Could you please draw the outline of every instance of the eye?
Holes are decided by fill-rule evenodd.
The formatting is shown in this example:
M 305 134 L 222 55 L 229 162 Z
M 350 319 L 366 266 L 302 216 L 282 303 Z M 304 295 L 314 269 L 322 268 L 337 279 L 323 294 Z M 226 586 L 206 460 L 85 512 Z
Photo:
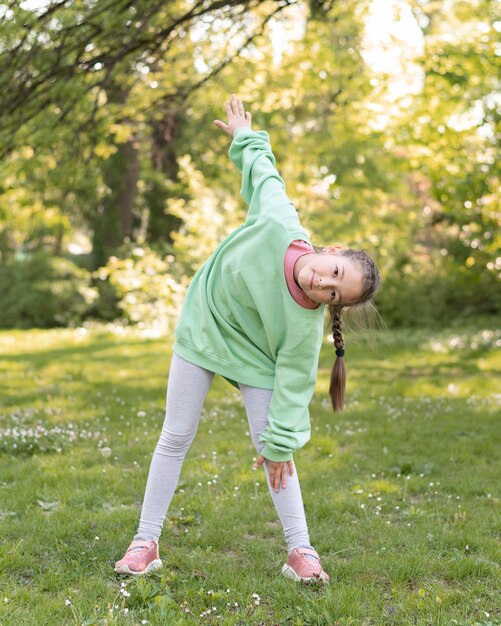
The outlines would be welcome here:
M 337 276 L 339 272 L 338 267 L 336 267 L 334 271 L 334 276 Z
M 335 300 L 336 292 L 334 291 L 331 292 L 332 300 Z

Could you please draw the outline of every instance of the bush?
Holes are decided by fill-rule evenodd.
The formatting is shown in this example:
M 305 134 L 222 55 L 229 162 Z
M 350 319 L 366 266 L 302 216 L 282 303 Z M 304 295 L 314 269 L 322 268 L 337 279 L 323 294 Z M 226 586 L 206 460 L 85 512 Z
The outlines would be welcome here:
M 97 290 L 91 287 L 91 274 L 87 271 L 79 268 L 69 260 L 61 257 L 55 257 L 43 252 L 37 252 L 24 259 L 16 259 L 0 267 L 0 297 L 1 305 L 0 328 L 46 328 L 58 326 L 78 325 L 86 315 L 91 305 L 98 297 Z
M 110 298 L 110 289 L 112 289 L 120 316 L 133 324 L 138 323 L 167 332 L 172 331 L 180 311 L 188 280 L 174 262 L 174 257 L 170 255 L 163 256 L 149 248 L 136 246 L 131 248 L 125 247 L 120 251 L 121 258 L 114 256 L 109 259 L 107 265 L 97 270 L 94 275 L 97 281 L 101 281 L 100 292 Z M 97 311 L 101 307 L 97 302 Z
M 463 319 L 484 316 L 499 315 L 501 308 L 501 292 L 496 276 L 492 272 L 475 273 L 465 268 L 449 268 L 450 272 L 438 276 L 434 273 L 391 274 L 384 278 L 380 289 L 374 301 L 379 312 L 388 326 L 399 326 L 422 327 L 428 325 L 448 323 L 453 319 Z

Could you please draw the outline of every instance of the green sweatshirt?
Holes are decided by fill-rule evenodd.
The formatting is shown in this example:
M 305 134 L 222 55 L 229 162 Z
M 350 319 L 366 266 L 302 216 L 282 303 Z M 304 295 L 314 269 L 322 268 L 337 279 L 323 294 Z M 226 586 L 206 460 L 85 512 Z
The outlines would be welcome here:
M 189 361 L 221 375 L 238 387 L 238 383 L 273 390 L 268 417 L 269 424 L 261 436 L 264 447 L 262 455 L 273 461 L 291 461 L 293 451 L 303 446 L 310 438 L 309 404 L 315 388 L 319 353 L 323 336 L 324 304 L 315 309 L 305 309 L 294 300 L 288 289 L 284 272 L 284 256 L 291 242 L 298 239 L 311 243 L 301 226 L 294 206 L 287 196 L 284 182 L 276 168 L 267 132 L 240 128 L 235 131 L 229 151 L 230 159 L 242 174 L 241 195 L 249 207 L 246 221 L 222 241 L 211 256 L 197 272 L 189 286 L 175 333 L 174 353 Z

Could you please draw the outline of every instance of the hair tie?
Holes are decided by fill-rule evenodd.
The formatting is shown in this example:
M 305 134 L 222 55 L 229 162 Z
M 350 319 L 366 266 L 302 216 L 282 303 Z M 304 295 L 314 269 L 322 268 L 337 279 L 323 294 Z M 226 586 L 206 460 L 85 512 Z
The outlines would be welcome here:
M 345 350 L 341 348 L 337 348 L 335 352 L 336 356 L 341 357 L 343 357 L 345 353 Z

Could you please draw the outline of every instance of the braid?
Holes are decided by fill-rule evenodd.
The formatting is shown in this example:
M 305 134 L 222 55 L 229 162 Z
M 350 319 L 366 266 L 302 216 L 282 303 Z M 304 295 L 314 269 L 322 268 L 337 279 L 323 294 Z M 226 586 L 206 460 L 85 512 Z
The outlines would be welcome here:
M 378 268 L 373 260 L 365 250 L 356 250 L 348 248 L 340 250 L 337 254 L 350 258 L 361 267 L 363 275 L 363 288 L 360 298 L 357 303 L 349 306 L 328 306 L 331 319 L 331 327 L 336 354 L 336 359 L 332 368 L 329 392 L 334 412 L 343 410 L 346 382 L 346 371 L 344 361 L 344 342 L 342 332 L 341 314 L 346 308 L 350 314 L 355 310 L 361 310 L 364 314 L 371 305 L 371 300 L 378 289 L 380 280 Z
M 332 369 L 329 391 L 332 405 L 334 411 L 339 411 L 343 410 L 346 379 L 346 371 L 343 358 L 344 354 L 344 342 L 342 332 L 341 314 L 339 309 L 331 304 L 329 311 L 331 318 L 331 326 L 336 353 L 336 359 Z
M 332 306 L 333 310 L 331 316 L 331 326 L 335 348 L 339 350 L 344 350 L 344 342 L 342 334 L 342 329 L 341 316 L 339 311 Z

